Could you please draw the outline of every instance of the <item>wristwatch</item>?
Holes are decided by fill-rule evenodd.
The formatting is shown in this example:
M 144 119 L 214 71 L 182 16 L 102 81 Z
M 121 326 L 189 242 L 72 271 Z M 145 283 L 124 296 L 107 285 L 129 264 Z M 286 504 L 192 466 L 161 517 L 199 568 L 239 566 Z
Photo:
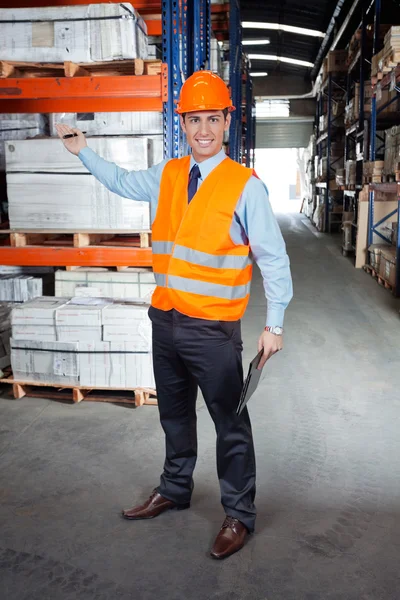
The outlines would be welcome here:
M 282 336 L 283 334 L 283 328 L 279 326 L 266 326 L 264 330 L 278 336 Z

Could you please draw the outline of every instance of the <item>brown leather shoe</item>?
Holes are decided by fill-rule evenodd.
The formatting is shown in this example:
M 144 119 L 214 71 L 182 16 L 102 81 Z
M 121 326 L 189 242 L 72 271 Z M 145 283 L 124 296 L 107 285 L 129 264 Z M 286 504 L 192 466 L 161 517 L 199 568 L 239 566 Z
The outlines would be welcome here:
M 211 556 L 216 559 L 224 559 L 241 549 L 249 532 L 245 526 L 238 519 L 228 516 L 227 516 L 217 536 L 211 551 Z
M 122 516 L 127 519 L 132 520 L 150 519 L 156 517 L 163 512 L 174 509 L 181 510 L 187 509 L 190 507 L 190 503 L 182 504 L 177 504 L 165 498 L 158 493 L 157 490 L 154 490 L 148 500 L 142 504 L 122 511 Z

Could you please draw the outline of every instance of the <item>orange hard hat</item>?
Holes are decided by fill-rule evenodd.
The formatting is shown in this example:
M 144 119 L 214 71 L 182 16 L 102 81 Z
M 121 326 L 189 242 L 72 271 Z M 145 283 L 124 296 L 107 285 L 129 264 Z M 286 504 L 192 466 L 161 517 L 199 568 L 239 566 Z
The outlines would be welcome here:
M 203 70 L 196 72 L 189 77 L 182 86 L 179 100 L 176 111 L 179 114 L 197 111 L 218 110 L 222 110 L 226 108 L 231 112 L 235 110 L 230 95 L 228 88 L 224 81 L 217 75 L 211 71 Z

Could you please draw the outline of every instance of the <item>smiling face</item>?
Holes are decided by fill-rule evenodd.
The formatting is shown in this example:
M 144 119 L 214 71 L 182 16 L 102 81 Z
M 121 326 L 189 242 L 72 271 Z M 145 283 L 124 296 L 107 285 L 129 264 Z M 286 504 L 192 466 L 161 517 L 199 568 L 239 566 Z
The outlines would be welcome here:
M 215 155 L 221 150 L 223 141 L 224 131 L 229 129 L 231 118 L 229 113 L 225 119 L 223 111 L 219 110 L 214 110 L 210 111 L 187 112 L 184 119 L 181 115 L 181 124 L 187 138 L 188 143 L 191 147 L 194 160 L 199 163 Z

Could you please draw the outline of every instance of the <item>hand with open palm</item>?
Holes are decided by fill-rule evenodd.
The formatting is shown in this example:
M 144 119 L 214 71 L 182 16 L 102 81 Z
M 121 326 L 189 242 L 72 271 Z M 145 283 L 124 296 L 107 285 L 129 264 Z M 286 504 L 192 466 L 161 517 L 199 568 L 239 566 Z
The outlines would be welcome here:
M 76 128 L 72 128 L 67 125 L 63 124 L 56 124 L 57 132 L 64 145 L 68 151 L 77 156 L 81 150 L 87 146 L 86 139 L 84 135 L 80 130 Z M 63 139 L 63 135 L 74 134 L 78 134 L 72 138 Z

